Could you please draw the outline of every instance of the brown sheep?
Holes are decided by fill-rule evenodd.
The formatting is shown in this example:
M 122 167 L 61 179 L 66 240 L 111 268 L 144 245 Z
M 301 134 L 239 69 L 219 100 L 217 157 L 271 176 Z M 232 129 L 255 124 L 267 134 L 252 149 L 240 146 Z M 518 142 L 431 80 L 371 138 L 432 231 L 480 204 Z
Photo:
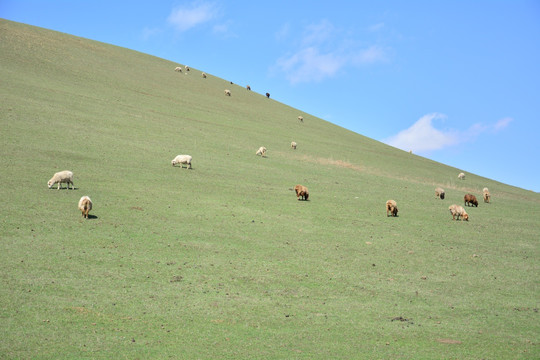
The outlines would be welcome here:
M 308 188 L 302 185 L 296 185 L 294 189 L 295 189 L 296 195 L 299 201 L 301 199 L 307 201 L 309 197 L 309 193 Z
M 477 199 L 474 195 L 470 194 L 466 194 L 464 197 L 464 205 L 469 206 L 474 206 L 478 207 L 478 203 Z
M 438 186 L 435 190 L 435 193 L 436 197 L 441 199 L 442 201 L 445 197 L 445 190 L 439 187 Z
M 456 216 L 457 218 L 458 221 L 461 216 L 462 220 L 468 221 L 469 219 L 469 215 L 468 215 L 463 207 L 454 204 L 450 206 L 449 205 L 449 210 L 452 215 L 452 220 L 456 220 Z
M 270 98 L 270 93 L 267 92 L 266 95 L 267 98 Z
M 251 89 L 250 85 L 247 85 L 246 88 L 249 92 Z
M 396 217 L 398 213 L 398 210 L 396 202 L 393 200 L 388 200 L 386 203 L 386 207 L 387 217 L 391 215 L 394 217 Z

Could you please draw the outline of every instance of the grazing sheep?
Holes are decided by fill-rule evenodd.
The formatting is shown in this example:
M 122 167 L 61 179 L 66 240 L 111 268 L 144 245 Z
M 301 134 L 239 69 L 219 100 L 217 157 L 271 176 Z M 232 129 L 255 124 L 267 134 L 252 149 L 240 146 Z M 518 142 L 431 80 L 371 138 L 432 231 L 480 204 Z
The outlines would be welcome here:
M 247 85 L 246 88 L 248 91 L 251 91 L 251 89 L 250 85 Z
M 270 98 L 270 93 L 267 92 L 266 95 L 267 98 Z
M 267 151 L 266 147 L 262 146 L 257 150 L 256 155 L 261 155 L 262 157 L 266 157 L 266 151 Z
M 224 92 L 226 96 L 231 96 L 231 91 L 229 89 L 225 89 Z
M 296 149 L 297 145 L 297 143 L 293 141 L 291 143 L 291 147 L 292 149 Z
M 489 191 L 487 187 L 486 186 L 483 190 L 483 198 L 485 203 L 489 203 L 490 202 L 490 198 L 491 196 Z
M 204 72 L 202 72 L 202 76 L 203 78 L 207 78 L 207 74 Z
M 74 189 L 73 180 L 73 174 L 71 171 L 65 170 L 64 171 L 58 172 L 54 174 L 52 178 L 48 181 L 48 186 L 49 190 L 54 184 L 58 183 L 58 191 L 61 187 L 62 182 L 67 184 L 67 189 L 69 189 L 69 184 L 73 185 L 72 186 L 72 189 Z
M 439 187 L 438 186 L 435 190 L 435 193 L 436 197 L 441 199 L 442 201 L 445 197 L 445 190 Z
M 184 167 L 183 164 L 188 164 L 187 169 L 192 169 L 192 156 L 188 155 L 177 155 L 171 162 L 173 167 L 174 165 L 179 164 L 181 164 L 182 169 Z
M 469 215 L 468 215 L 463 207 L 454 204 L 450 206 L 449 205 L 449 210 L 452 215 L 452 220 L 456 220 L 456 216 L 458 221 L 460 218 L 466 221 L 470 220 L 469 219 Z
M 302 200 L 307 201 L 309 197 L 309 193 L 308 188 L 302 185 L 296 185 L 294 189 L 295 189 L 296 195 L 298 200 Z
M 82 212 L 82 216 L 87 219 L 88 219 L 89 215 L 88 214 L 91 209 L 93 204 L 91 200 L 88 196 L 82 196 L 79 201 L 78 206 L 79 210 Z
M 458 174 L 458 178 L 461 180 L 464 180 L 465 178 L 465 174 L 462 172 Z
M 474 205 L 474 206 L 478 207 L 478 203 L 477 199 L 474 195 L 470 194 L 466 194 L 464 197 L 464 203 L 466 206 L 470 206 Z
M 182 72 L 182 68 L 180 67 L 176 67 L 175 70 L 177 72 Z
M 412 154 L 413 153 L 412 150 L 409 150 L 409 154 Z
M 297 119 L 301 122 L 305 121 L 304 120 L 303 116 L 298 116 Z
M 190 67 L 186 65 L 185 68 L 186 71 L 190 71 Z
M 390 213 L 393 217 L 396 217 L 398 212 L 398 210 L 396 202 L 393 200 L 388 200 L 386 203 L 386 207 L 387 217 L 388 217 Z

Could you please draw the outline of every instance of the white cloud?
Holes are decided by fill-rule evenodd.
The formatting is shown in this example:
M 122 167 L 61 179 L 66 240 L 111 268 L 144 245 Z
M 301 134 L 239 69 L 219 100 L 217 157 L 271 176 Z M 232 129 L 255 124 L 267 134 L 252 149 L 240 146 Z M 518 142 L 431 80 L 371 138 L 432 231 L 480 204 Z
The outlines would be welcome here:
M 385 25 L 384 23 L 378 23 L 369 27 L 368 30 L 371 32 L 375 32 L 379 31 L 383 29 Z
M 433 124 L 433 120 L 443 120 L 447 118 L 444 114 L 432 113 L 424 116 L 417 121 L 410 127 L 383 141 L 389 145 L 399 148 L 406 151 L 411 150 L 417 153 L 423 153 L 435 150 L 438 150 L 466 142 L 472 142 L 480 135 L 489 131 L 496 132 L 506 127 L 513 119 L 511 118 L 504 118 L 491 125 L 484 125 L 480 123 L 474 124 L 464 131 L 454 130 L 440 130 L 435 128 Z
M 177 7 L 173 9 L 167 20 L 172 25 L 178 30 L 182 32 L 186 31 L 196 26 L 209 21 L 217 17 L 217 9 L 215 4 L 206 2 L 196 1 L 190 5 Z
M 434 150 L 438 150 L 445 147 L 457 144 L 459 140 L 458 134 L 454 131 L 449 131 L 445 132 L 437 129 L 433 126 L 432 121 L 438 119 L 445 119 L 446 115 L 436 113 L 426 115 L 421 118 L 409 128 L 401 131 L 396 135 L 389 138 L 383 141 L 390 145 L 407 151 L 411 150 L 414 152 L 422 152 Z
M 387 61 L 388 57 L 384 48 L 380 46 L 359 47 L 358 42 L 353 39 L 349 33 L 335 26 L 327 20 L 322 21 L 306 26 L 300 38 L 290 42 L 298 44 L 294 50 L 276 60 L 275 68 L 283 72 L 286 78 L 293 84 L 305 82 L 319 82 L 327 78 L 333 77 L 346 67 L 377 63 Z M 280 39 L 292 32 L 288 24 L 280 29 L 276 36 Z

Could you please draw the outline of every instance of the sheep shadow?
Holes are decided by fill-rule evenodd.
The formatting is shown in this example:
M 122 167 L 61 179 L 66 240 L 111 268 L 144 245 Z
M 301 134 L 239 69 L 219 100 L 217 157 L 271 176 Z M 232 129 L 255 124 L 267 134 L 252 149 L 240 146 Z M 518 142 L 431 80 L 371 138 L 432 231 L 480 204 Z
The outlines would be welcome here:
M 59 189 L 55 187 L 51 187 L 53 188 L 48 188 L 48 190 L 78 190 L 79 188 L 74 187 L 70 188 L 66 188 L 62 187 Z
M 95 215 L 93 215 L 89 214 L 87 219 L 89 220 L 92 219 L 97 219 L 99 218 Z

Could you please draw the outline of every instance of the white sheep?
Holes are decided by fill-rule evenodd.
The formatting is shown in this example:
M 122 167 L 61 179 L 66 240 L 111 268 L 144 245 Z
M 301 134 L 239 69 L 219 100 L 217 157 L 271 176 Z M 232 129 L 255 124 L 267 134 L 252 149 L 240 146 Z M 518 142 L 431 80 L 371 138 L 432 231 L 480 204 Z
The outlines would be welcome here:
M 186 71 L 190 71 L 190 67 L 186 65 L 185 68 Z
M 468 215 L 463 207 L 455 204 L 449 206 L 449 210 L 452 215 L 452 219 L 455 220 L 456 220 L 456 216 L 458 221 L 461 216 L 462 220 L 468 221 L 469 219 L 469 215 Z
M 175 68 L 175 71 L 178 72 L 182 72 L 182 68 L 178 66 L 178 67 Z
M 483 190 L 483 198 L 485 203 L 489 203 L 490 202 L 490 198 L 491 196 L 488 188 L 486 186 Z
M 72 186 L 72 189 L 74 189 L 73 180 L 73 172 L 72 172 L 68 170 L 63 170 L 65 171 L 58 172 L 54 174 L 52 178 L 48 181 L 48 186 L 49 190 L 54 184 L 58 183 L 58 191 L 61 187 L 62 182 L 67 184 L 67 189 L 69 189 L 69 184 L 73 185 Z
M 88 219 L 89 215 L 88 214 L 89 212 L 92 208 L 93 204 L 91 200 L 88 196 L 82 196 L 79 201 L 78 206 L 79 210 L 82 212 L 82 216 L 87 219 Z
M 300 122 L 303 122 L 304 119 L 303 116 L 299 116 L 297 117 Z
M 439 187 L 438 186 L 435 190 L 435 193 L 436 197 L 441 199 L 441 200 L 445 198 L 445 190 Z
M 202 76 L 203 78 L 207 78 L 207 74 L 204 72 L 202 72 Z
M 267 151 L 266 147 L 262 146 L 257 150 L 256 155 L 262 155 L 260 156 L 265 157 L 266 155 L 266 151 Z
M 184 167 L 183 164 L 187 164 L 188 165 L 187 168 L 190 169 L 192 168 L 192 156 L 188 155 L 177 155 L 171 162 L 173 167 L 174 166 L 177 164 L 181 164 L 182 169 Z
M 231 96 L 231 91 L 229 89 L 225 89 L 224 92 L 226 96 Z
M 458 178 L 461 180 L 464 180 L 465 178 L 465 174 L 462 172 L 458 174 Z
M 291 142 L 291 147 L 292 149 L 296 149 L 297 147 L 297 143 L 294 141 Z

